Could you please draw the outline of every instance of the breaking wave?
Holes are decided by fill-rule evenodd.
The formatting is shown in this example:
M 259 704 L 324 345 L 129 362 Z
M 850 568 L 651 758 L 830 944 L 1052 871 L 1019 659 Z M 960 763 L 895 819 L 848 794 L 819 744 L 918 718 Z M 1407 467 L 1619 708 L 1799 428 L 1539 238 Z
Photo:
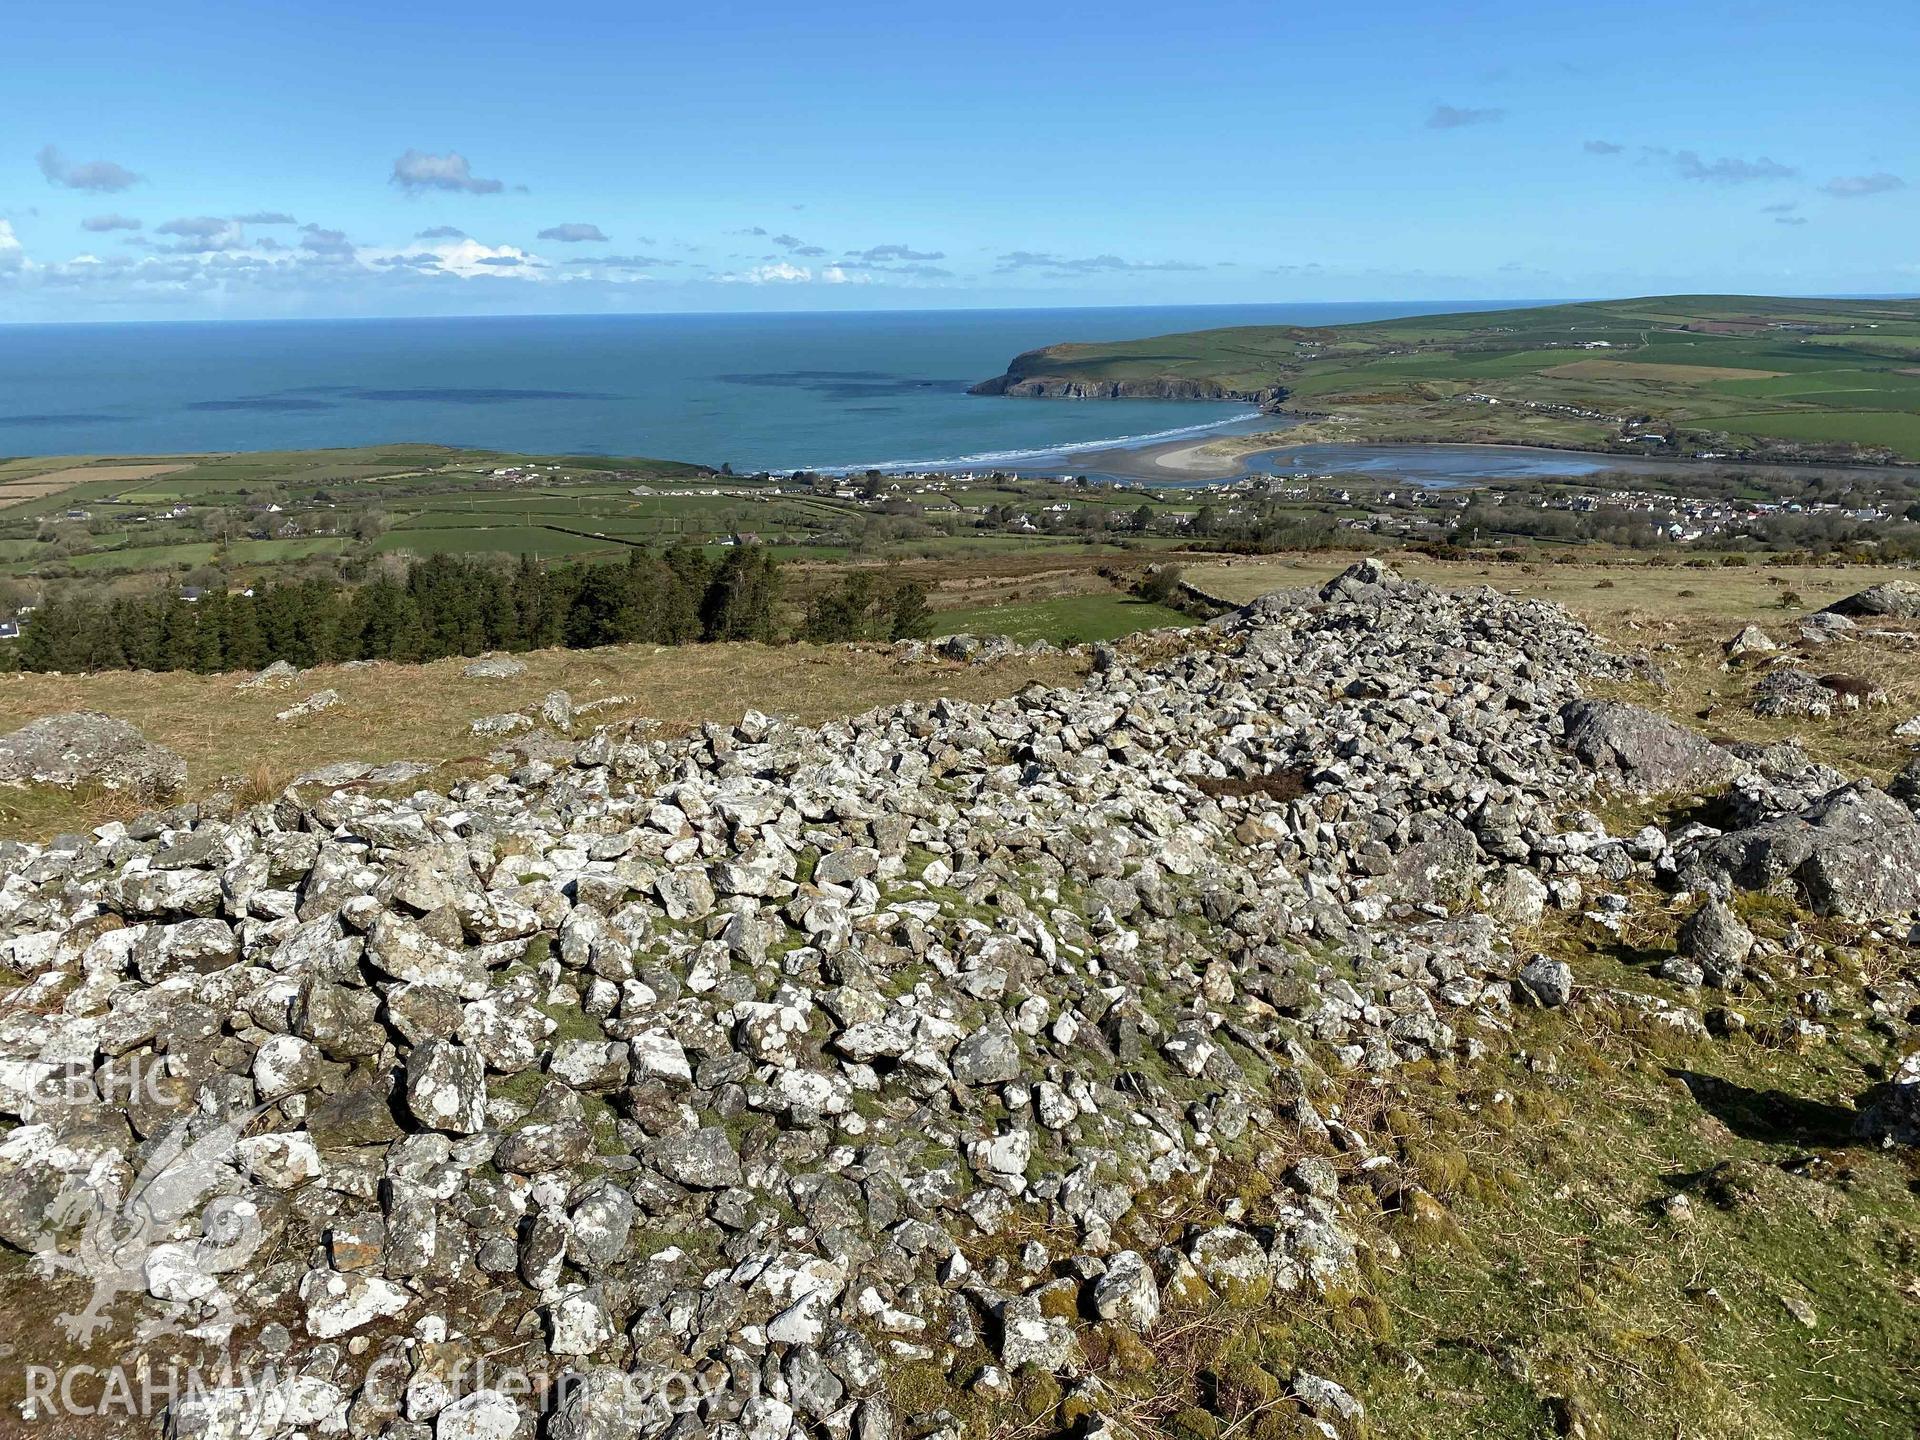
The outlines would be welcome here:
M 1249 410 L 1220 420 L 1158 431 L 1030 448 L 980 452 L 934 459 L 894 460 L 848 464 L 794 466 L 780 474 L 802 471 L 825 475 L 843 475 L 871 470 L 888 471 L 929 470 L 1042 462 L 1068 455 L 1139 446 L 1217 432 L 1252 421 L 1266 418 L 1261 410 Z

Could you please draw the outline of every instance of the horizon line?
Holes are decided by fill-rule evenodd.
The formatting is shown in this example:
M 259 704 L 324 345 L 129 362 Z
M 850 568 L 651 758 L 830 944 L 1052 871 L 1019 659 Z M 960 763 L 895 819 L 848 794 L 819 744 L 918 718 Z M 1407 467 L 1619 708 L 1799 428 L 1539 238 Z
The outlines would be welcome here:
M 1463 312 L 1675 298 L 1725 298 L 1826 300 L 1920 301 L 1920 291 L 1896 292 L 1795 291 L 1770 293 L 1702 290 L 1604 295 L 1521 297 L 1477 300 L 1452 297 L 1390 297 L 1338 300 L 1268 300 L 1038 305 L 1006 305 L 1002 304 L 758 310 L 702 309 L 502 312 L 476 311 L 444 314 L 224 316 L 131 319 L 113 318 L 78 318 L 59 320 L 0 320 L 0 330 L 126 326 L 207 326 L 285 324 L 367 324 L 422 321 L 632 320 L 658 318 L 729 318 L 752 319 L 835 316 L 1043 313 L 1143 310 L 1237 310 L 1284 307 L 1391 306 L 1459 306 Z

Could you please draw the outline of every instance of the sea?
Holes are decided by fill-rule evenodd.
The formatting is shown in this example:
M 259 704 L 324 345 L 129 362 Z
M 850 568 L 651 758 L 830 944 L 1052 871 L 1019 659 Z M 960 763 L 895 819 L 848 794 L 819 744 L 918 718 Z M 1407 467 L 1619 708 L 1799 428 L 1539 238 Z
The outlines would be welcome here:
M 1056 309 L 112 323 L 0 326 L 0 455 L 149 454 L 314 448 L 425 441 L 519 452 L 643 456 L 730 465 L 737 471 L 1043 463 L 1088 451 L 1249 426 L 1253 413 L 1246 404 L 1002 399 L 967 395 L 967 386 L 1002 372 L 1017 353 L 1057 342 L 1132 338 L 1232 325 L 1327 325 L 1491 307 L 1451 301 Z

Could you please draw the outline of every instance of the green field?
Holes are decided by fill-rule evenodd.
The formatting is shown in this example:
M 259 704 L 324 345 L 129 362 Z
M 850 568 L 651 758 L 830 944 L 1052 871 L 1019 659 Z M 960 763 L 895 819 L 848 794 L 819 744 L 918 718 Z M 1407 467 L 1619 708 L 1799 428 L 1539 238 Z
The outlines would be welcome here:
M 935 617 L 935 630 L 938 635 L 961 634 L 1001 635 L 1023 643 L 1044 640 L 1056 643 L 1084 643 L 1115 639 L 1144 630 L 1194 624 L 1192 618 L 1165 606 L 1116 595 L 1073 595 L 1035 602 L 939 611 Z
M 1729 417 L 1727 423 L 1763 436 L 1799 441 L 1849 443 L 1894 450 L 1907 457 L 1920 458 L 1920 414 L 1912 411 L 1850 410 L 1839 412 L 1770 412 Z
M 1675 442 L 1661 453 L 1718 453 L 1783 459 L 1920 461 L 1920 301 L 1813 300 L 1731 296 L 1677 296 L 1423 317 L 1336 327 L 1241 327 L 1104 343 L 1056 345 L 1018 357 L 1008 371 L 1013 379 L 1127 383 L 1145 390 L 1167 381 L 1207 382 L 1242 391 L 1285 390 L 1287 407 L 1315 422 L 1289 438 L 1303 440 L 1419 439 L 1561 444 L 1649 453 L 1634 435 L 1671 428 Z

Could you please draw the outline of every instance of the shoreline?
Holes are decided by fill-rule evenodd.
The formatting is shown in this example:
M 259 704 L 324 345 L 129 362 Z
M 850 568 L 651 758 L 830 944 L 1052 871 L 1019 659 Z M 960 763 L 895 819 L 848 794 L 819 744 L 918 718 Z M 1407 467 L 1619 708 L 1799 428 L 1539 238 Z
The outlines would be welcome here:
M 1726 457 L 1717 459 L 1651 456 L 1570 446 L 1493 441 L 1453 441 L 1388 438 L 1340 441 L 1322 440 L 1272 441 L 1303 420 L 1269 415 L 1267 428 L 1252 434 L 1227 434 L 1085 451 L 1074 458 L 1084 463 L 1082 472 L 1118 479 L 1173 485 L 1216 483 L 1244 478 L 1261 458 L 1293 451 L 1342 451 L 1369 458 L 1376 451 L 1435 452 L 1463 458 L 1479 451 L 1508 462 L 1565 457 L 1593 463 L 1593 472 L 1568 472 L 1564 479 L 1611 470 L 1642 474 L 1722 468 L 1788 472 L 1815 469 L 1865 476 L 1920 472 L 1920 464 Z M 1382 470 L 1379 478 L 1417 484 L 1434 482 Z M 1314 467 L 1346 474 L 1335 461 Z M 1055 469 L 1059 466 L 1037 464 L 1016 469 Z M 1457 486 L 1459 479 L 1440 483 Z
M 1006 456 L 977 455 L 938 460 L 860 465 L 775 468 L 765 473 L 778 478 L 808 470 L 827 475 L 849 475 L 871 470 L 886 473 L 988 468 L 1025 476 L 1068 473 L 1153 485 L 1177 486 L 1213 484 L 1245 478 L 1261 460 L 1295 451 L 1316 453 L 1298 468 L 1319 473 L 1374 476 L 1385 482 L 1453 488 L 1479 480 L 1509 479 L 1513 472 L 1422 477 L 1418 462 L 1401 471 L 1382 461 L 1385 452 L 1446 456 L 1458 463 L 1477 453 L 1496 463 L 1551 462 L 1559 457 L 1588 463 L 1590 469 L 1565 471 L 1556 478 L 1574 479 L 1609 470 L 1641 475 L 1714 468 L 1787 473 L 1816 469 L 1862 477 L 1920 474 L 1920 463 L 1727 457 L 1714 459 L 1643 455 L 1565 445 L 1481 440 L 1457 441 L 1390 437 L 1344 440 L 1286 438 L 1288 430 L 1311 423 L 1308 417 L 1271 412 L 1130 439 L 1078 443 Z M 200 460 L 280 453 L 273 450 L 202 450 L 14 457 L 14 466 L 44 461 L 53 468 L 21 476 L 21 484 L 70 470 L 76 483 L 96 468 L 103 477 L 119 466 L 138 465 L 166 472 Z M 661 464 L 656 458 L 525 453 L 531 458 L 631 459 L 638 463 Z M 392 442 L 393 449 L 408 446 L 459 451 L 474 447 L 425 442 Z M 369 448 L 360 446 L 325 446 L 313 453 Z M 1342 468 L 1342 455 L 1361 461 L 1359 468 Z M 474 452 L 507 457 L 516 453 L 486 449 Z M 693 470 L 709 469 L 699 462 L 677 461 Z
M 1267 446 L 1239 448 L 1238 442 L 1247 437 L 1214 435 L 1206 437 L 1162 441 L 1140 446 L 1115 446 L 1100 450 L 1084 452 L 1074 458 L 1082 462 L 1087 471 L 1118 478 L 1167 483 L 1205 483 L 1238 477 L 1245 473 L 1247 457 L 1275 447 Z

